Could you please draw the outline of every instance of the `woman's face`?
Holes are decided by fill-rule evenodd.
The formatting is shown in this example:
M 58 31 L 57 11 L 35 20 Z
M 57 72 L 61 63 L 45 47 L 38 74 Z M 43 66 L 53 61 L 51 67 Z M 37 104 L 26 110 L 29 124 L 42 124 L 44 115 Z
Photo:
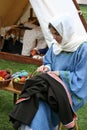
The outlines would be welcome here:
M 62 37 L 52 26 L 50 29 L 51 34 L 52 34 L 54 39 L 59 43 L 63 42 L 62 41 Z

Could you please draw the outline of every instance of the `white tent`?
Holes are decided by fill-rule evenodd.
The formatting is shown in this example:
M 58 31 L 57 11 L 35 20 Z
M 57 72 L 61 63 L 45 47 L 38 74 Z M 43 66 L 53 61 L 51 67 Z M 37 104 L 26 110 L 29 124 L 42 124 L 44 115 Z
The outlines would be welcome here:
M 49 47 L 50 45 L 50 44 L 52 41 L 53 40 L 49 32 L 48 27 L 49 19 L 53 17 L 55 15 L 59 15 L 60 13 L 64 14 L 66 11 L 66 13 L 69 12 L 72 17 L 73 18 L 76 30 L 76 33 L 79 35 L 87 34 L 86 33 L 85 29 L 78 14 L 78 11 L 75 6 L 72 0 L 53 0 L 55 1 L 51 0 L 29 0 L 31 4 L 38 19 L 40 24 L 46 40 L 48 44 Z

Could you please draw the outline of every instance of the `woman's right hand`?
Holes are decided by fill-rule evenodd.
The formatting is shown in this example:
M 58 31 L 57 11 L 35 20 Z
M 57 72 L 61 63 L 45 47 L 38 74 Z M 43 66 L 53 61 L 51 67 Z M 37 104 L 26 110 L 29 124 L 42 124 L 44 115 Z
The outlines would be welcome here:
M 50 69 L 46 66 L 43 65 L 37 68 L 37 72 L 43 73 L 48 71 Z

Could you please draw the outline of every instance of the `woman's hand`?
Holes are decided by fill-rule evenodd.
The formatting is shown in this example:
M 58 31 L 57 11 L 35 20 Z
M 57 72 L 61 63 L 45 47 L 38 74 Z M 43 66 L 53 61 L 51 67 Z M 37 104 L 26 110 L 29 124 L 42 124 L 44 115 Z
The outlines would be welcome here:
M 46 66 L 43 65 L 37 68 L 37 72 L 43 73 L 49 71 L 49 68 Z

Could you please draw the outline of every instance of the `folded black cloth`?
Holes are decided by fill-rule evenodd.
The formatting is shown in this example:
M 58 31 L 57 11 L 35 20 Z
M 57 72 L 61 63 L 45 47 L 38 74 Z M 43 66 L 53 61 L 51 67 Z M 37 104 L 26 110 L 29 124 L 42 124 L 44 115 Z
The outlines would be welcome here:
M 54 111 L 58 114 L 61 122 L 65 125 L 73 121 L 73 114 L 74 114 L 71 108 L 68 97 L 64 88 L 61 84 L 49 75 L 46 73 L 45 73 L 34 77 L 27 80 L 21 93 L 18 100 L 20 100 L 22 101 L 18 102 L 10 113 L 9 115 L 11 123 L 12 122 L 14 126 L 17 130 L 17 126 L 19 127 L 21 124 L 22 123 L 29 125 L 34 117 L 34 116 L 37 111 L 40 99 L 41 100 L 43 100 L 47 102 L 53 110 Z M 21 100 L 22 99 L 26 98 L 25 99 L 27 100 Z M 20 125 L 18 125 L 19 123 Z

